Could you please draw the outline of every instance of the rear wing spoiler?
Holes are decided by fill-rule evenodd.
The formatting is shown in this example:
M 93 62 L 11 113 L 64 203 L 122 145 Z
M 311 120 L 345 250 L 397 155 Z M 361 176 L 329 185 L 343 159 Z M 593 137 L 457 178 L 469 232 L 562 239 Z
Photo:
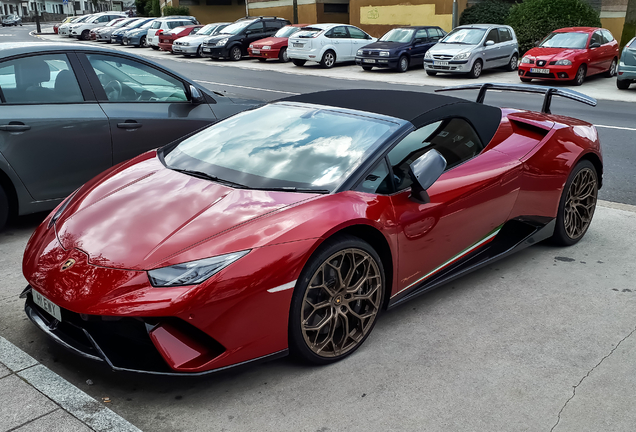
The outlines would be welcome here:
M 545 94 L 541 112 L 547 114 L 551 114 L 550 107 L 553 95 L 559 96 L 593 106 L 597 106 L 597 100 L 584 94 L 572 90 L 545 86 L 518 84 L 486 83 L 481 84 L 469 84 L 443 88 L 435 90 L 435 92 L 441 92 L 463 90 L 479 90 L 476 102 L 483 103 L 488 89 L 529 93 Z

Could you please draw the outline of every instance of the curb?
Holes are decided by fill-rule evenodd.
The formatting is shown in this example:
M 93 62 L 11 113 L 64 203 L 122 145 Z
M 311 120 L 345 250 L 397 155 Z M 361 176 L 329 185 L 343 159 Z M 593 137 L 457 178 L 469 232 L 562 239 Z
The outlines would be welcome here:
M 74 417 L 96 432 L 140 432 L 142 431 L 130 423 L 49 369 L 8 341 L 0 336 L 0 364 L 4 364 L 11 372 L 19 377 Z

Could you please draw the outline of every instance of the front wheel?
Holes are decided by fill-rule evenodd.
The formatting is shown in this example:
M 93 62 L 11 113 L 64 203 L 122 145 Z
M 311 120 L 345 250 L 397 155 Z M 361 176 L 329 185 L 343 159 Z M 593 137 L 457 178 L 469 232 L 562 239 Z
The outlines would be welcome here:
M 79 38 L 81 40 L 88 40 L 89 36 L 89 30 L 84 30 L 81 34 Z
M 196 53 L 196 57 L 202 57 L 202 46 L 200 45 L 197 49 Z
M 230 59 L 233 61 L 237 61 L 241 60 L 242 56 L 242 52 L 240 47 L 239 46 L 235 46 L 230 49 Z
M 598 186 L 598 175 L 594 166 L 589 160 L 583 160 L 577 164 L 570 174 L 563 190 L 559 205 L 554 233 L 551 240 L 555 245 L 570 246 L 581 240 L 591 224 L 597 202 Z
M 605 77 L 611 78 L 615 76 L 616 75 L 617 65 L 617 60 L 618 59 L 614 58 L 610 66 L 609 70 L 605 73 Z
M 150 45 L 150 47 L 154 50 L 159 50 L 159 47 L 158 46 Z
M 148 46 L 147 40 L 146 36 L 142 36 L 140 40 L 140 42 L 139 46 L 144 47 L 142 48 L 147 48 Z
M 403 73 L 407 71 L 409 66 L 409 60 L 407 56 L 404 55 L 399 58 L 397 67 L 397 71 Z
M 385 279 L 382 263 L 376 251 L 367 243 L 355 237 L 343 236 L 326 242 L 318 250 L 304 268 L 297 282 L 291 302 L 289 325 L 289 345 L 291 354 L 304 361 L 316 364 L 328 364 L 339 360 L 349 355 L 359 348 L 373 329 L 382 307 Z
M 371 66 L 362 66 L 362 69 L 365 71 L 370 71 L 374 68 Z
M 532 81 L 532 79 L 530 78 L 520 78 L 521 82 L 526 83 L 528 83 Z
M 324 68 L 332 68 L 334 65 L 336 61 L 336 55 L 334 51 L 329 50 L 324 53 L 320 62 L 320 65 Z
M 468 74 L 469 78 L 474 79 L 478 78 L 481 74 L 483 69 L 483 65 L 481 60 L 477 59 L 473 64 L 472 68 Z
M 306 61 L 307 60 L 293 59 L 292 61 L 295 66 L 301 67 L 305 65 Z
M 586 75 L 586 65 L 582 64 L 578 69 L 574 79 L 572 80 L 572 84 L 576 86 L 578 86 L 582 85 L 585 79 Z
M 429 76 L 436 76 L 437 74 L 437 72 L 436 71 L 426 70 L 426 74 Z

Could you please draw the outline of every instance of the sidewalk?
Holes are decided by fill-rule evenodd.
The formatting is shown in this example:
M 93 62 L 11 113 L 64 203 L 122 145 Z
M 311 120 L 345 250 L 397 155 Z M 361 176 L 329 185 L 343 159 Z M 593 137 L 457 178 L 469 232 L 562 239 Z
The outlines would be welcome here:
M 95 431 L 140 432 L 140 430 L 47 368 L 0 336 L 0 410 L 0 432 L 16 431 L 23 432 L 57 432 L 86 432 Z

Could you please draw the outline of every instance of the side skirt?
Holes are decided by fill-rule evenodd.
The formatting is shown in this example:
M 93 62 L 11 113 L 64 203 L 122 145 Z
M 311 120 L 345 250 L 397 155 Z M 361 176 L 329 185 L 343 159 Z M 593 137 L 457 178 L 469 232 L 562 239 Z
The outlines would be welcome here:
M 497 233 L 493 240 L 488 242 L 482 241 L 477 243 L 477 247 L 466 255 L 449 264 L 444 265 L 416 285 L 395 295 L 390 300 L 387 308 L 390 309 L 422 294 L 485 266 L 534 244 L 549 238 L 553 235 L 557 219 L 535 216 L 537 217 L 521 217 L 506 222 Z

